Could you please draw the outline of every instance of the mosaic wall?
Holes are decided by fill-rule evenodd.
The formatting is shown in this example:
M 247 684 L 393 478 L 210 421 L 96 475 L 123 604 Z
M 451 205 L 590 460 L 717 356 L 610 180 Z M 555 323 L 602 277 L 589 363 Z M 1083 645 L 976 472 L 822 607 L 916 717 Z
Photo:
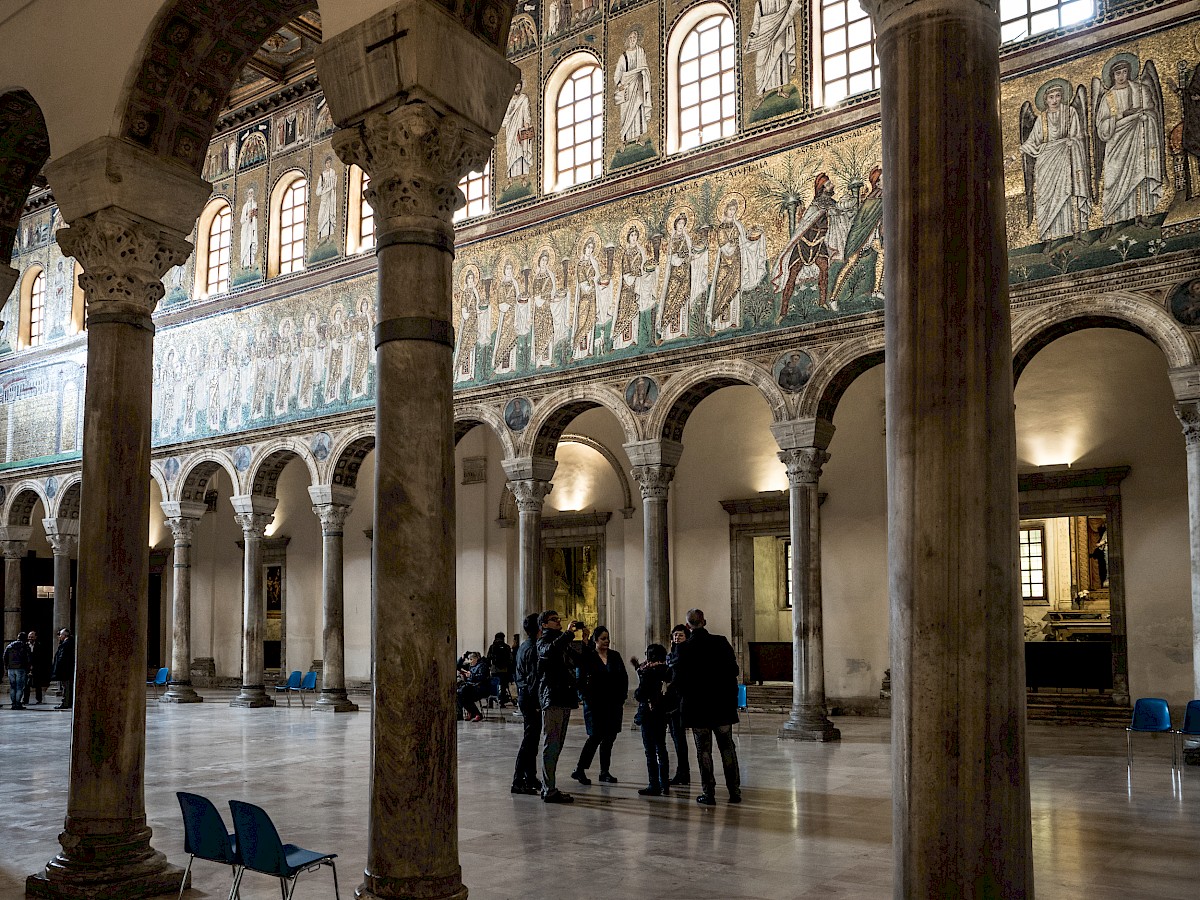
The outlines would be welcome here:
M 32 366 L 0 376 L 0 469 L 33 461 L 50 461 L 78 456 L 81 449 L 85 353 L 80 351 L 50 364 Z
M 461 387 L 492 383 L 881 309 L 886 242 L 880 223 L 888 176 L 881 170 L 878 126 L 869 126 L 661 189 L 649 190 L 498 238 L 460 245 L 454 266 L 455 382 Z M 1016 284 L 1197 247 L 1200 234 L 1200 25 L 1189 23 L 1006 80 L 1001 89 L 1011 281 Z M 370 343 L 373 285 L 370 276 L 162 330 L 157 341 L 154 441 L 161 444 L 368 406 L 373 395 Z M 662 155 L 662 49 L 667 27 L 689 8 L 685 0 L 615 2 L 607 9 L 578 0 L 523 4 L 514 21 L 510 54 L 525 75 L 504 118 L 493 161 L 493 202 L 502 204 L 537 195 L 540 175 L 540 84 L 563 55 L 585 50 L 603 62 L 609 115 L 604 145 L 607 168 L 644 153 L 629 166 Z M 308 178 L 306 264 L 311 268 L 338 262 L 346 248 L 348 174 L 331 150 L 332 121 L 321 97 L 309 96 L 215 138 L 204 171 L 233 212 L 232 279 L 235 291 L 264 282 L 268 209 L 281 178 L 296 170 Z M 69 336 L 71 267 L 51 239 L 58 213 L 50 206 L 25 216 L 17 235 L 14 265 L 24 272 L 35 262 L 48 272 L 48 339 Z M 194 261 L 168 273 L 163 309 L 181 309 L 191 302 Z M 1179 322 L 1200 328 L 1200 285 L 1176 288 L 1168 303 Z M 14 348 L 17 317 L 15 290 L 5 314 L 0 350 Z M 741 54 L 743 93 L 760 80 L 754 50 Z M 772 105 L 809 96 L 775 84 Z M 775 61 L 804 68 L 803 47 Z

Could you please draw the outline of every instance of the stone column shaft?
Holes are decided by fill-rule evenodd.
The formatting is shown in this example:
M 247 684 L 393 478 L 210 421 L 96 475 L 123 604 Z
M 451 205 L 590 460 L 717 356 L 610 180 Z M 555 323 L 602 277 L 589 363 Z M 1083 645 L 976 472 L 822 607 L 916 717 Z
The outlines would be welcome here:
M 790 491 L 789 496 L 791 559 L 793 646 L 793 699 L 791 715 L 780 731 L 780 736 L 799 740 L 830 741 L 840 739 L 840 732 L 828 719 L 824 684 L 823 619 L 821 584 L 821 547 L 818 485 L 822 467 L 829 456 L 823 449 L 812 447 L 780 451 L 779 458 L 787 467 Z
M 154 325 L 150 316 L 164 291 L 161 279 L 169 268 L 184 263 L 193 248 L 184 238 L 212 187 L 197 176 L 118 139 L 101 138 L 53 162 L 45 169 L 68 227 L 56 233 L 62 251 L 82 264 L 80 279 L 89 307 L 83 434 L 75 678 L 69 790 L 61 853 L 26 882 L 29 896 L 142 898 L 177 890 L 182 872 L 151 846 L 144 801 L 145 743 L 145 689 L 148 607 L 151 392 Z
M 195 691 L 191 681 L 191 649 L 190 645 L 191 607 L 191 565 L 190 554 L 196 528 L 207 509 L 204 503 L 174 501 L 160 503 L 166 518 L 166 523 L 174 536 L 173 565 L 173 595 L 171 673 L 168 690 L 160 697 L 160 702 L 177 703 L 195 703 L 204 700 Z
M 999 93 L 999 18 L 995 8 L 975 0 L 865 0 L 876 30 L 880 73 L 884 187 L 886 390 L 892 677 L 894 895 L 898 898 L 1033 897 L 1030 813 L 1025 738 L 1025 687 L 1018 580 L 1015 439 Z
M 322 573 L 323 624 L 322 645 L 323 662 L 321 695 L 314 706 L 315 711 L 334 712 L 350 712 L 358 710 L 358 706 L 348 699 L 345 686 L 344 640 L 343 531 L 345 521 L 351 510 L 348 502 L 353 499 L 353 491 L 329 486 L 310 486 L 309 492 L 313 502 L 313 512 L 319 517 L 322 527 Z
M 54 560 L 54 630 L 55 636 L 61 628 L 68 628 L 75 632 L 71 615 L 71 554 L 77 549 L 79 520 L 67 518 L 44 518 L 43 523 L 48 541 L 52 548 Z
M 25 557 L 32 530 L 31 526 L 9 526 L 0 527 L 0 549 L 4 554 L 4 645 L 16 639 L 22 628 L 22 585 L 21 562 Z
M 266 694 L 264 672 L 265 599 L 263 595 L 262 544 L 266 529 L 273 520 L 277 499 L 260 496 L 243 495 L 230 498 L 236 514 L 235 518 L 243 531 L 244 544 L 242 682 L 239 693 L 230 703 L 231 707 L 254 708 L 274 706 L 274 699 Z
M 1193 696 L 1200 697 L 1200 399 L 1178 402 L 1175 408 L 1183 429 L 1187 462 L 1192 611 L 1193 678 Z
M 545 498 L 552 490 L 551 479 L 558 464 L 553 458 L 533 456 L 504 460 L 502 464 L 518 508 L 518 567 L 517 628 L 528 614 L 542 611 L 544 602 L 544 583 L 542 541 L 542 512 Z
M 645 632 L 646 643 L 668 643 L 672 626 L 671 617 L 668 518 L 668 498 L 669 486 L 674 477 L 675 467 L 660 465 L 634 466 L 632 473 L 640 488 L 643 505 L 643 525 Z

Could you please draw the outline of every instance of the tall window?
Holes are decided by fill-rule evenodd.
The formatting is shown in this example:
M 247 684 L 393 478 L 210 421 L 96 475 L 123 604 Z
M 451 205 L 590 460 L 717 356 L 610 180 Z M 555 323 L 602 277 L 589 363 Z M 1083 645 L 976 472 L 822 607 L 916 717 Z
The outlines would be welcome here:
M 819 0 L 820 27 L 817 33 L 819 44 L 816 55 L 819 61 L 819 77 L 814 79 L 817 106 L 831 106 L 848 97 L 879 88 L 879 65 L 875 48 L 875 37 L 871 21 L 857 0 Z
M 1027 0 L 1000 0 L 1001 43 L 1018 41 L 1031 36 L 1085 22 L 1095 15 L 1095 0 Z
M 370 180 L 369 174 L 362 172 L 362 188 L 359 195 L 359 213 L 360 227 L 359 231 L 360 237 L 359 245 L 360 251 L 372 250 L 375 245 L 375 227 L 373 210 L 367 199 L 366 192 L 369 186 Z
M 44 272 L 39 272 L 33 280 L 30 291 L 29 320 L 29 328 L 28 345 L 32 347 L 41 345 L 44 340 L 45 308 L 45 293 L 46 281 Z
M 232 236 L 232 214 L 228 205 L 222 205 L 210 223 L 208 234 L 207 271 L 205 293 L 209 295 L 228 292 L 230 285 L 230 260 Z
M 280 231 L 279 242 L 280 262 L 279 271 L 281 275 L 303 270 L 304 266 L 306 219 L 307 197 L 307 180 L 301 177 L 291 182 L 284 192 L 280 209 Z
M 679 50 L 675 81 L 672 97 L 676 109 L 671 119 L 678 124 L 672 130 L 671 151 L 686 150 L 736 133 L 736 43 L 732 18 L 722 11 L 705 17 L 686 32 Z
M 553 190 L 561 189 L 592 180 L 602 175 L 604 80 L 603 73 L 598 64 L 587 63 L 572 70 L 559 90 L 553 107 L 555 111 L 555 150 L 554 169 L 556 176 Z
M 487 214 L 490 210 L 490 159 L 481 172 L 470 172 L 459 182 L 458 186 L 466 198 L 466 205 L 454 213 L 453 220 L 456 222 Z
M 1019 547 L 1021 574 L 1022 597 L 1024 604 L 1044 603 L 1046 599 L 1044 530 L 1040 527 L 1021 529 L 1019 533 Z

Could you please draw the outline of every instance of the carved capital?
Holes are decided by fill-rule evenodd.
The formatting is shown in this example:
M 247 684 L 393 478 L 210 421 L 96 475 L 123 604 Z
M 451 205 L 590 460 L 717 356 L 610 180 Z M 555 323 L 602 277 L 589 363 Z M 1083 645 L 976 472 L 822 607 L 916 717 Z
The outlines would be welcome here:
M 47 533 L 46 538 L 51 547 L 54 556 L 70 556 L 77 545 L 77 536 L 72 534 L 51 534 Z
M 248 541 L 252 539 L 261 540 L 265 535 L 265 531 L 274 519 L 274 515 L 270 513 L 240 512 L 235 514 L 235 520 L 243 530 L 244 537 Z
M 164 519 L 173 534 L 175 547 L 184 547 L 191 546 L 199 519 L 190 517 L 178 516 Z
M 71 222 L 71 227 L 57 231 L 57 238 L 64 254 L 75 257 L 84 269 L 78 281 L 85 292 L 90 308 L 89 321 L 97 323 L 106 312 L 149 317 L 164 293 L 162 279 L 170 268 L 184 263 L 193 250 L 192 245 L 177 234 L 155 223 L 113 207 L 108 207 Z
M 664 500 L 668 497 L 669 486 L 675 474 L 675 467 L 667 465 L 639 465 L 632 468 L 632 476 L 639 484 L 642 500 L 657 499 Z
M 1190 448 L 1200 445 L 1200 401 L 1189 401 L 1185 402 L 1176 402 L 1174 409 L 1181 424 L 1186 446 Z
M 909 0 L 862 0 L 862 8 L 871 18 L 877 37 L 899 20 L 909 17 L 934 14 L 983 15 L 997 16 L 996 21 L 997 29 L 999 25 L 998 13 L 1000 0 L 923 0 L 919 3 Z
M 429 228 L 450 235 L 453 212 L 466 203 L 457 185 L 464 174 L 485 164 L 494 140 L 456 114 L 439 112 L 429 103 L 417 100 L 402 104 L 389 112 L 370 112 L 359 125 L 338 131 L 333 138 L 334 149 L 344 162 L 356 164 L 371 177 L 365 194 L 375 213 L 382 241 L 388 232 Z
M 542 509 L 544 498 L 551 492 L 553 485 L 547 481 L 535 479 L 509 481 L 509 486 L 516 500 L 520 513 L 540 513 Z
M 313 504 L 312 511 L 319 517 L 322 528 L 322 534 L 326 536 L 341 535 L 343 532 L 344 524 L 351 511 L 351 506 L 333 503 Z
M 26 555 L 27 541 L 11 540 L 4 540 L 0 542 L 0 549 L 2 549 L 3 557 L 7 560 L 20 560 Z
M 819 481 L 823 466 L 831 456 L 825 451 L 815 447 L 782 450 L 777 454 L 779 459 L 785 465 L 790 485 L 796 487 L 805 484 L 815 485 Z

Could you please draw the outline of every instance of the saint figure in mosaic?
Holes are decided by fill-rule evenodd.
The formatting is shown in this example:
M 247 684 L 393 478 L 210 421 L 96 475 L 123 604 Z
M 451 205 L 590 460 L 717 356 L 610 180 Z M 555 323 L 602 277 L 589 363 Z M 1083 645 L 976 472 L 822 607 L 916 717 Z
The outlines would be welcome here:
M 740 327 L 741 293 L 755 288 L 765 276 L 766 258 L 764 243 L 761 234 L 751 238 L 740 220 L 741 203 L 735 196 L 726 203 L 722 218 L 715 228 L 715 241 L 717 249 L 715 270 L 709 290 L 708 305 L 709 327 L 714 332 Z
M 1023 103 L 1020 112 L 1020 130 L 1027 215 L 1027 225 L 1037 221 L 1039 239 L 1043 241 L 1077 235 L 1087 230 L 1091 206 L 1091 175 L 1085 124 L 1087 120 L 1086 92 L 1081 84 L 1073 93 L 1063 78 L 1055 78 L 1043 85 L 1035 95 L 1036 112 L 1028 100 Z
M 660 340 L 665 341 L 686 335 L 691 301 L 702 293 L 707 284 L 708 270 L 708 257 L 706 248 L 695 249 L 688 228 L 689 222 L 687 213 L 681 213 L 674 218 L 666 247 L 666 272 L 663 282 L 659 319 L 657 329 Z
M 493 364 L 494 370 L 498 375 L 515 371 L 518 334 L 517 324 L 518 306 L 521 297 L 520 286 L 515 275 L 513 263 L 506 260 L 503 269 L 503 274 L 497 285 L 497 310 L 498 316 Z
M 1161 198 L 1166 167 L 1163 135 L 1162 92 L 1157 70 L 1152 60 L 1147 61 L 1139 74 L 1137 56 L 1121 52 L 1103 67 L 1101 78 L 1092 80 L 1097 179 L 1103 186 L 1103 222 L 1107 225 L 1146 217 L 1155 211 Z
M 464 287 L 457 298 L 460 317 L 455 354 L 455 382 L 472 381 L 476 376 L 477 348 L 480 336 L 480 315 L 481 299 L 477 284 L 476 270 L 472 267 L 466 271 Z
M 533 366 L 537 368 L 553 365 L 555 327 L 555 322 L 553 305 L 556 301 L 558 292 L 555 276 L 550 266 L 550 253 L 544 250 L 539 256 L 532 283 L 532 332 L 533 336 L 531 354 Z

